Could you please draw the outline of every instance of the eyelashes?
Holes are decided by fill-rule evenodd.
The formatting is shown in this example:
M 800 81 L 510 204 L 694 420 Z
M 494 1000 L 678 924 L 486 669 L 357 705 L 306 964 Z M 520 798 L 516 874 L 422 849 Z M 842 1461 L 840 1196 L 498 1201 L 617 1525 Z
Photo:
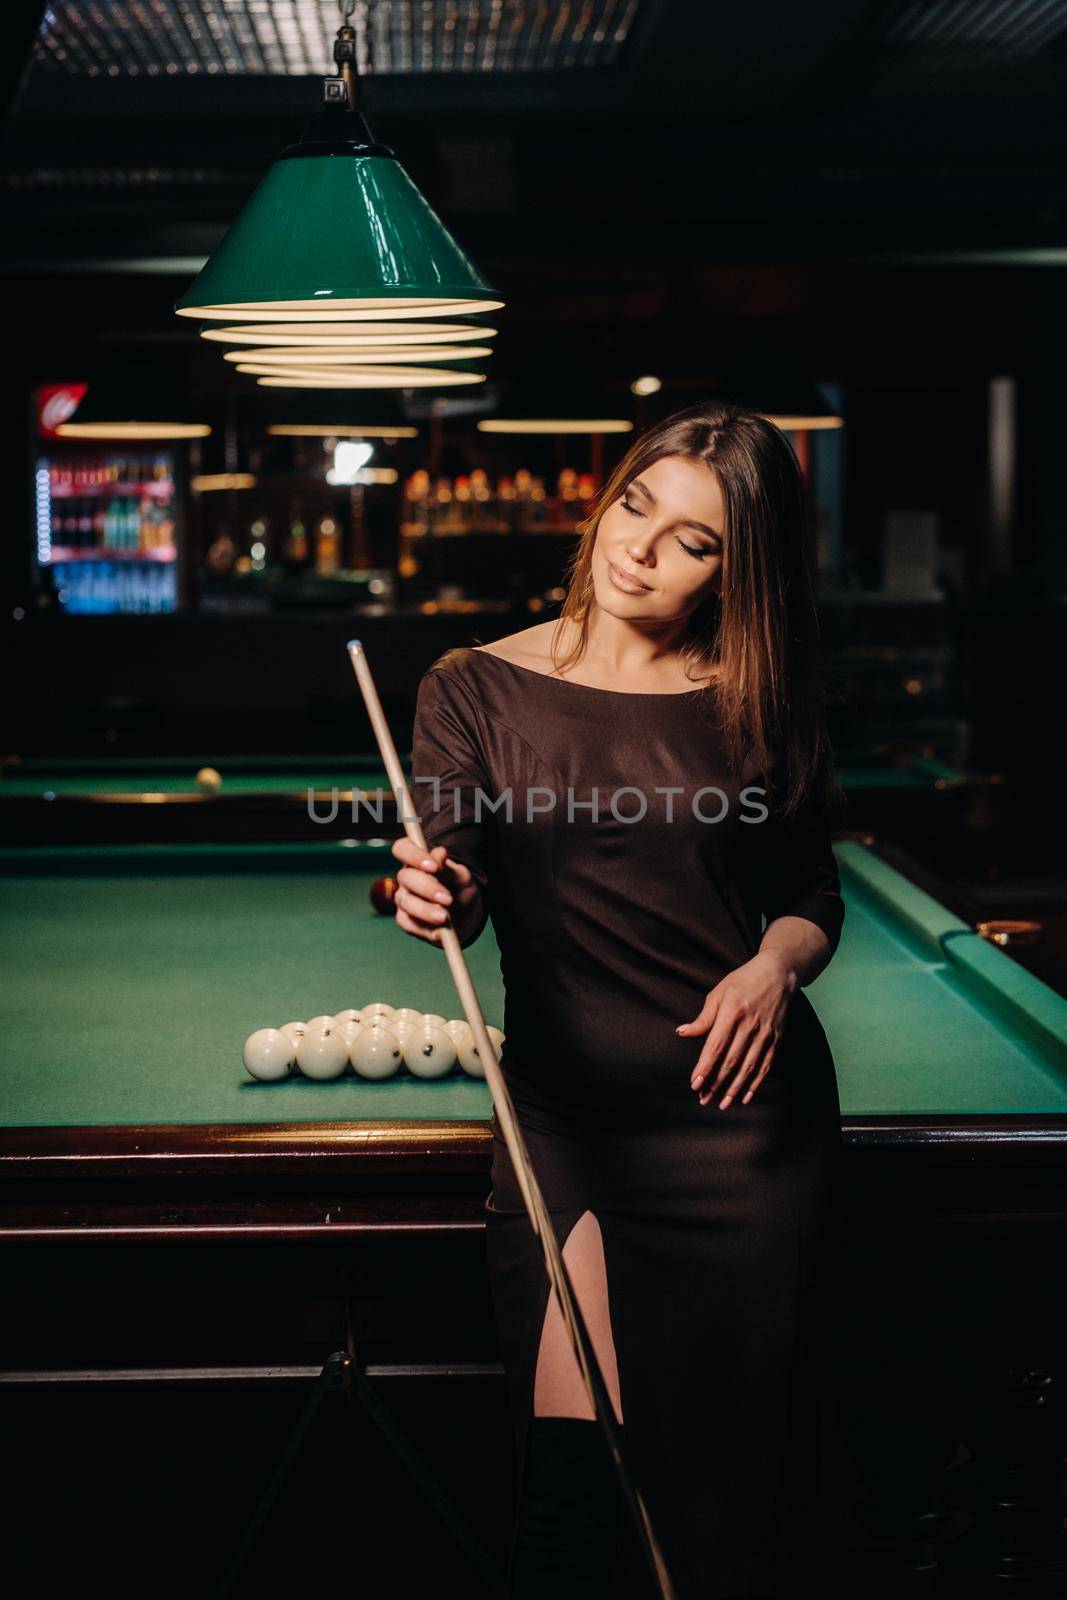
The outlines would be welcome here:
M 675 538 L 675 544 L 685 550 L 685 554 L 693 557 L 694 562 L 702 562 L 707 555 L 715 555 L 715 550 L 705 550 L 691 544 L 686 544 L 685 539 Z M 630 506 L 629 500 L 624 495 L 619 503 L 623 510 L 629 510 L 630 517 L 640 517 L 641 513 L 636 506 Z
M 690 546 L 677 537 L 675 543 L 694 559 L 702 560 L 713 552 L 704 549 Z M 641 512 L 630 504 L 624 496 L 619 503 L 632 516 L 642 516 Z

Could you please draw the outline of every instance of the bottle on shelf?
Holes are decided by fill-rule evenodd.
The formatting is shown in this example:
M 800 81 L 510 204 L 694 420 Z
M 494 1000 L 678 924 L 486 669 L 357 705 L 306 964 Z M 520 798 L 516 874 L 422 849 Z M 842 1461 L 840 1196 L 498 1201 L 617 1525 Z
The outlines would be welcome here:
M 340 542 L 337 521 L 332 516 L 323 516 L 315 526 L 315 571 L 320 575 L 330 575 L 337 572 L 340 566 Z
M 293 500 L 290 506 L 288 525 L 283 546 L 283 561 L 288 564 L 303 565 L 308 561 L 308 540 L 307 529 L 301 515 L 302 503 L 298 500 Z

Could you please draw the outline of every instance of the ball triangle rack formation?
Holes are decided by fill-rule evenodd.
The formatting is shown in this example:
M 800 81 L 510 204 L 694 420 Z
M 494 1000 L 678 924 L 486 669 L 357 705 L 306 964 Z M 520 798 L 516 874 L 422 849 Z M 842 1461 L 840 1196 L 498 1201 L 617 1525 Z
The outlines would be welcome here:
M 389 147 L 375 140 L 357 104 L 356 31 L 350 21 L 356 0 L 337 0 L 342 22 L 333 48 L 337 75 L 325 77 L 323 104 L 306 124 L 299 142 L 283 149 L 175 310 L 179 316 L 198 319 L 204 339 L 225 346 L 224 360 L 268 389 L 360 390 L 450 388 L 482 384 L 496 329 L 474 319 L 505 305 L 433 210 Z

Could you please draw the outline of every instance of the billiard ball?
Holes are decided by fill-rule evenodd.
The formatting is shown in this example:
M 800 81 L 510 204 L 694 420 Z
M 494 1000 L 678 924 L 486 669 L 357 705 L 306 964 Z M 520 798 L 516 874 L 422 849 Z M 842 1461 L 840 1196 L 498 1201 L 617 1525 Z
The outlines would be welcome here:
M 295 1047 L 299 1040 L 307 1032 L 307 1026 L 305 1022 L 301 1021 L 293 1021 L 282 1025 L 280 1031 L 288 1036 Z
M 448 1074 L 456 1064 L 457 1055 L 455 1043 L 449 1034 L 439 1027 L 430 1026 L 416 1029 L 409 1033 L 402 1046 L 405 1065 L 414 1076 L 425 1079 L 435 1079 Z
M 376 879 L 372 884 L 370 890 L 370 899 L 375 910 L 381 914 L 391 914 L 394 909 L 394 900 L 398 884 L 397 879 L 391 875 Z
M 362 1020 L 362 1013 L 359 1009 L 349 1008 L 334 1014 L 334 1019 L 336 1023 L 341 1024 L 348 1022 L 358 1022 Z
M 402 1044 L 409 1035 L 421 1027 L 421 1020 L 410 1017 L 402 1017 L 397 1016 L 387 1018 L 383 1017 L 379 1019 L 380 1024 L 388 1028 Z
M 349 1063 L 348 1047 L 341 1031 L 332 1025 L 309 1028 L 296 1046 L 296 1064 L 305 1077 L 315 1080 L 328 1080 L 337 1078 L 343 1075 Z
M 395 1010 L 392 1014 L 392 1018 L 393 1022 L 410 1022 L 416 1024 L 421 1024 L 423 1017 L 423 1013 L 411 1007 L 402 1007 Z
M 222 777 L 216 769 L 209 767 L 203 767 L 196 773 L 196 785 L 201 791 L 214 793 L 219 791 L 222 786 Z
M 424 1013 L 422 1017 L 422 1023 L 427 1026 L 435 1026 L 443 1029 L 446 1024 L 446 1019 L 441 1015 L 434 1013 Z
M 259 1081 L 277 1081 L 289 1075 L 295 1059 L 295 1044 L 283 1031 L 271 1028 L 264 1028 L 256 1031 L 247 1038 L 243 1047 L 243 1061 L 248 1072 Z
M 339 1023 L 338 1028 L 349 1050 L 350 1058 L 352 1046 L 361 1033 L 366 1031 L 366 1026 L 362 1021 L 350 1019 Z
M 391 1019 L 395 1014 L 395 1008 L 390 1004 L 383 1002 L 371 1002 L 361 1008 L 361 1019 L 369 1023 L 377 1019 Z
M 464 1019 L 449 1019 L 444 1024 L 444 1028 L 454 1039 L 465 1031 L 469 1031 L 469 1023 Z
M 388 1027 L 376 1025 L 362 1028 L 351 1047 L 350 1060 L 355 1071 L 362 1079 L 381 1080 L 392 1077 L 399 1071 L 404 1059 L 399 1041 Z
M 321 1014 L 309 1020 L 306 1025 L 307 1032 L 308 1031 L 329 1027 L 332 1028 L 336 1025 L 336 1019 L 333 1015 Z
M 467 1026 L 467 1034 L 458 1036 L 456 1040 L 458 1062 L 462 1070 L 472 1077 L 485 1078 L 486 1072 L 471 1029 Z M 499 1029 L 487 1024 L 486 1031 L 499 1059 L 500 1049 L 505 1036 Z

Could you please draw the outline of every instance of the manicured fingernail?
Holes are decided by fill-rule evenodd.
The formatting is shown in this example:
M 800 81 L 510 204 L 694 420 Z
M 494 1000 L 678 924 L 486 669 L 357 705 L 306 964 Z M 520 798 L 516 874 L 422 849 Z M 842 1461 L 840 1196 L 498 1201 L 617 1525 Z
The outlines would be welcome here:
M 423 869 L 432 869 L 436 864 L 432 858 L 428 857 L 422 860 L 421 865 Z
M 695 1091 L 703 1081 L 703 1074 L 695 1073 L 691 1079 L 691 1086 Z
M 435 900 L 442 903 L 448 903 L 451 898 L 450 894 L 445 890 L 443 889 L 435 892 L 434 897 Z
M 751 1100 L 752 1096 L 751 1091 L 744 1095 L 742 1100 L 742 1104 L 747 1104 Z
M 688 1025 L 687 1024 L 683 1024 L 676 1027 L 676 1033 L 681 1033 L 685 1030 Z
M 720 1109 L 726 1109 L 732 1103 L 732 1097 L 727 1094 L 720 1103 Z

